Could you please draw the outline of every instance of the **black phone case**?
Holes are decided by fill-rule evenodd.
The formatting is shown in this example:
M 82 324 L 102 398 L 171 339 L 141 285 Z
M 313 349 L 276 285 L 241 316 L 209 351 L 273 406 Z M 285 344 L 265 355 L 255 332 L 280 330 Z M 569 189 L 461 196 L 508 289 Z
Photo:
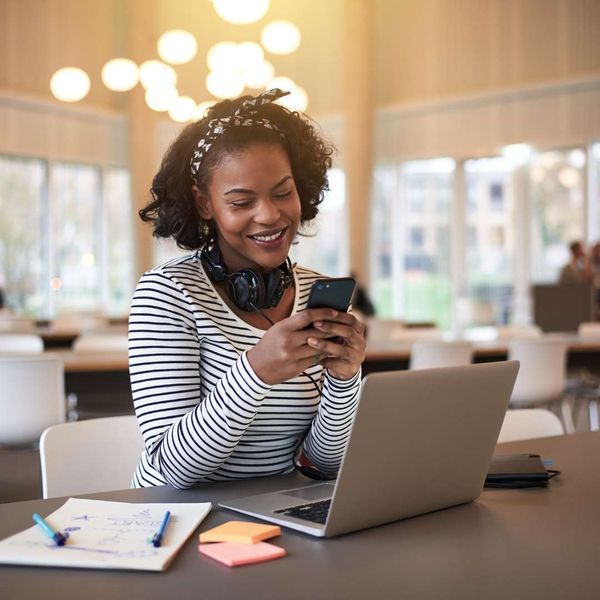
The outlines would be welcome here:
M 325 278 L 316 280 L 313 284 L 311 288 L 306 308 L 332 308 L 341 312 L 345 312 L 348 310 L 351 300 L 355 285 L 355 280 L 349 276 L 344 278 Z

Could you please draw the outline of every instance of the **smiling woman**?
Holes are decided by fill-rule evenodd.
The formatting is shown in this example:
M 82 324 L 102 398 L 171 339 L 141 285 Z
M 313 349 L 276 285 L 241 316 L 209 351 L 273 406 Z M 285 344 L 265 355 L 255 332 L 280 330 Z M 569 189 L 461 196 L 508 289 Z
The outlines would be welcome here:
M 152 201 L 139 215 L 153 224 L 155 237 L 173 237 L 180 246 L 194 251 L 191 255 L 173 260 L 146 273 L 139 283 L 132 302 L 130 322 L 130 369 L 135 408 L 146 446 L 133 479 L 134 487 L 169 484 L 182 489 L 203 481 L 271 475 L 293 470 L 295 458 L 311 464 L 326 475 L 334 475 L 341 461 L 356 407 L 365 345 L 363 325 L 351 314 L 324 308 L 304 310 L 311 285 L 320 275 L 291 263 L 287 255 L 301 225 L 315 217 L 328 185 L 327 170 L 331 164 L 331 147 L 318 135 L 308 119 L 273 102 L 285 94 L 274 89 L 257 96 L 222 102 L 212 107 L 205 118 L 187 127 L 169 149 L 152 184 Z

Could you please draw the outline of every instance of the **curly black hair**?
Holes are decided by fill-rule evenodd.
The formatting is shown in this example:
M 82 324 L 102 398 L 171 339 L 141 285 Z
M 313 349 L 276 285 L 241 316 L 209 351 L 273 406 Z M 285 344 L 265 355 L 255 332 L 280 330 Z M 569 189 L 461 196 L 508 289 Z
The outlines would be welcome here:
M 325 193 L 329 188 L 327 173 L 332 163 L 333 146 L 322 137 L 308 117 L 295 111 L 291 111 L 278 104 L 265 104 L 257 108 L 256 118 L 265 118 L 272 122 L 285 136 L 259 125 L 247 127 L 235 126 L 227 128 L 215 141 L 202 161 L 196 177 L 192 179 L 190 161 L 198 141 L 206 134 L 210 119 L 232 116 L 237 108 L 250 96 L 245 96 L 232 100 L 225 100 L 212 106 L 202 119 L 187 126 L 180 134 L 165 153 L 159 170 L 153 179 L 151 190 L 152 201 L 138 213 L 143 221 L 153 223 L 153 236 L 166 238 L 173 237 L 179 247 L 192 250 L 202 248 L 215 237 L 212 221 L 201 218 L 195 202 L 192 187 L 195 183 L 201 194 L 207 195 L 213 172 L 224 156 L 234 155 L 253 143 L 279 144 L 287 153 L 301 204 L 301 219 L 302 225 L 315 218 Z

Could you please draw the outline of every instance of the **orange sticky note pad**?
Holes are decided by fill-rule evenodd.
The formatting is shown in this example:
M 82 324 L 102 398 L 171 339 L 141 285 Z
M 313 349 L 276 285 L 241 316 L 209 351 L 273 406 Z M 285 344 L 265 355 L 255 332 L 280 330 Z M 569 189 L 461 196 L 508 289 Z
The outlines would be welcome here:
M 254 544 L 244 544 L 228 542 L 222 542 L 222 543 L 199 545 L 199 552 L 230 567 L 239 566 L 266 561 L 282 557 L 286 555 L 285 549 L 267 543 L 261 542 Z
M 279 526 L 248 522 L 238 521 L 230 521 L 200 534 L 199 539 L 200 543 L 215 542 L 233 542 L 243 544 L 255 544 L 260 541 L 280 535 L 281 531 Z

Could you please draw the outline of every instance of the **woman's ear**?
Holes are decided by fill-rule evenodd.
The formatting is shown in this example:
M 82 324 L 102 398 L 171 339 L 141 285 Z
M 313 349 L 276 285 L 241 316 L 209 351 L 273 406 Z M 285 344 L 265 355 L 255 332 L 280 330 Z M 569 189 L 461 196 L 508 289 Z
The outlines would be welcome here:
M 194 201 L 197 210 L 201 218 L 208 220 L 212 219 L 213 217 L 208 197 L 199 191 L 196 185 L 192 185 L 192 189 L 194 197 Z

